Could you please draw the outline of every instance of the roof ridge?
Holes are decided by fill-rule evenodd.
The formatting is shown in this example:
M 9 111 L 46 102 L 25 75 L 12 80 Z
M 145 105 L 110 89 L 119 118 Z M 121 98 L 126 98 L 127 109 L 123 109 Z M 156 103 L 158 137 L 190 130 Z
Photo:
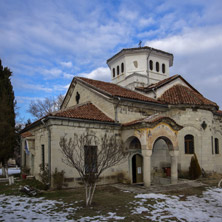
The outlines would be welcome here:
M 93 102 L 87 101 L 80 104 L 77 104 L 69 107 L 65 107 L 67 108 L 61 110 L 60 108 L 60 110 L 49 113 L 49 114 L 54 115 L 61 112 L 76 108 L 80 107 L 84 105 L 91 104 L 89 103 L 93 104 L 91 103 Z
M 146 95 L 144 95 L 131 89 L 126 88 L 117 84 L 103 81 L 99 80 L 96 80 L 83 77 L 75 77 L 76 80 L 81 82 L 98 91 L 112 97 L 119 97 L 123 98 L 149 102 L 160 104 L 158 101 Z
M 148 46 L 144 46 L 142 47 L 126 48 L 124 48 L 112 56 L 111 58 L 107 59 L 106 63 L 107 61 L 107 63 L 117 56 L 121 54 L 122 52 L 126 51 L 141 50 L 151 50 L 162 53 L 166 54 L 170 56 L 173 56 L 173 54 L 162 50 L 158 49 Z

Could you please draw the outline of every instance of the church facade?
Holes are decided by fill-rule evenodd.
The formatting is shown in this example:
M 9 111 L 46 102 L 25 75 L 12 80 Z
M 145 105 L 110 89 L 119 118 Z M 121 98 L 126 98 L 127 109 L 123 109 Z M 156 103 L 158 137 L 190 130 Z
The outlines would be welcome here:
M 207 99 L 180 75 L 170 76 L 169 70 L 173 63 L 173 55 L 167 52 L 148 47 L 139 48 L 123 49 L 108 60 L 107 63 L 111 71 L 111 83 L 80 77 L 75 77 L 72 81 L 59 111 L 52 113 L 33 123 L 24 129 L 21 134 L 22 140 L 21 152 L 22 156 L 22 165 L 30 168 L 30 173 L 38 179 L 39 173 L 39 165 L 47 163 L 51 174 L 56 170 L 65 171 L 65 185 L 69 187 L 79 186 L 80 180 L 78 173 L 73 168 L 69 167 L 62 162 L 62 155 L 59 144 L 61 136 L 72 138 L 74 133 L 80 136 L 87 131 L 93 131 L 97 137 L 102 137 L 105 133 L 109 135 L 115 135 L 123 141 L 123 147 L 129 154 L 128 158 L 122 163 L 109 169 L 102 174 L 100 184 L 119 182 L 132 183 L 142 183 L 146 186 L 157 183 L 164 183 L 168 180 L 172 183 L 177 183 L 178 177 L 188 171 L 192 155 L 196 154 L 201 168 L 208 172 L 214 171 L 222 174 L 222 113 L 217 104 Z

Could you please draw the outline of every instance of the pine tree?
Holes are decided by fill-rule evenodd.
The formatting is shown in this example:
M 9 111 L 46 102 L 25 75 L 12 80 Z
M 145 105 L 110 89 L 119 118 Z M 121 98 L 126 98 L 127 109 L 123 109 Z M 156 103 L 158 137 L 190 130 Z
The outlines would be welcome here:
M 0 61 L 0 162 L 2 162 L 3 166 L 6 164 L 9 158 L 13 157 L 13 151 L 15 144 L 15 115 L 14 108 L 15 104 L 14 99 L 14 93 L 10 78 L 12 75 L 12 73 L 7 67 L 3 68 L 1 60 Z
M 194 180 L 195 179 L 199 178 L 201 174 L 201 169 L 196 155 L 194 152 L 194 156 L 192 156 L 189 169 L 189 173 L 190 179 Z

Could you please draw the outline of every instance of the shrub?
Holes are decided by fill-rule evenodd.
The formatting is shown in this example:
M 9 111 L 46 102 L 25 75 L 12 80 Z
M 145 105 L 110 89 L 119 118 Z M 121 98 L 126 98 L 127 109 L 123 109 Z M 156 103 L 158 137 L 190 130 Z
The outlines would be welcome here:
M 62 187 L 64 179 L 64 174 L 66 173 L 62 170 L 63 171 L 59 172 L 56 167 L 55 170 L 55 171 L 52 176 L 53 176 L 53 184 L 55 188 L 60 190 Z
M 44 164 L 40 164 L 39 167 L 40 167 L 40 171 L 39 175 L 41 179 L 41 181 L 44 185 L 45 186 L 45 190 L 46 190 L 48 189 L 50 184 L 49 181 L 50 183 L 49 179 L 50 181 L 49 175 L 48 164 L 42 165 Z
M 201 169 L 196 155 L 194 152 L 194 156 L 192 156 L 189 169 L 189 173 L 190 179 L 194 180 L 195 179 L 199 178 L 201 174 Z

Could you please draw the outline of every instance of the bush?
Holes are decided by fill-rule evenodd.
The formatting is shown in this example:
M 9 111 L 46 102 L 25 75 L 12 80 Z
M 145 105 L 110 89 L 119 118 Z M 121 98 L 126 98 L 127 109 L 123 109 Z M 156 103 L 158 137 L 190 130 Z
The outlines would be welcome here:
M 39 167 L 40 167 L 40 171 L 39 175 L 41 179 L 41 181 L 44 185 L 45 186 L 45 190 L 47 190 L 49 187 L 50 183 L 49 178 L 50 180 L 49 175 L 48 164 L 42 165 L 44 164 L 40 164 Z
M 195 156 L 192 156 L 189 169 L 189 173 L 190 179 L 194 180 L 195 179 L 199 178 L 201 174 L 201 170 L 196 154 L 193 155 Z
M 53 184 L 55 188 L 59 190 L 62 189 L 63 182 L 64 180 L 64 176 L 65 172 L 63 171 L 59 172 L 56 167 L 55 170 L 55 171 L 52 176 L 53 176 Z

